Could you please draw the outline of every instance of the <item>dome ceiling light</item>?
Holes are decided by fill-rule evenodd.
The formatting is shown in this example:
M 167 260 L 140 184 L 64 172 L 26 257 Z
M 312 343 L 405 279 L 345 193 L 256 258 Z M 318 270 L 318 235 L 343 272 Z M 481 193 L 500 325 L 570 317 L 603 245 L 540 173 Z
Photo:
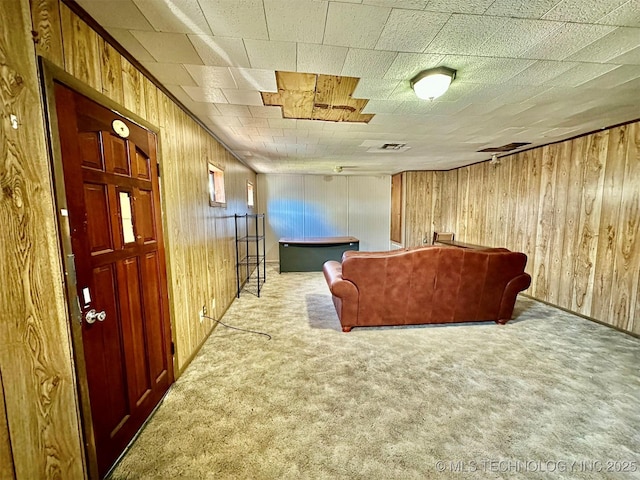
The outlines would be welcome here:
M 419 98 L 432 100 L 441 96 L 446 92 L 456 75 L 456 70 L 446 67 L 439 67 L 431 69 L 424 70 L 417 74 L 410 82 L 411 87 Z

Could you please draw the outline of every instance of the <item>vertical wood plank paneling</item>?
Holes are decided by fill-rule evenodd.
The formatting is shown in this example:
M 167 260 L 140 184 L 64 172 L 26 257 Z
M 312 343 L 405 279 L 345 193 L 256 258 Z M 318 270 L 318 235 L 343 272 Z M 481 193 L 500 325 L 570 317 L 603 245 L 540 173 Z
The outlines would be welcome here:
M 389 227 L 391 220 L 391 178 L 387 176 L 347 176 L 348 196 L 348 225 L 347 234 L 360 239 L 360 250 L 369 251 L 385 251 L 390 249 L 389 233 Z
M 433 239 L 433 232 L 439 231 L 443 231 L 443 220 L 442 193 L 444 172 L 440 171 L 434 171 L 432 175 L 432 188 L 431 190 L 432 194 L 430 212 L 428 224 L 430 234 L 426 237 L 429 239 Z
M 555 225 L 551 237 L 551 244 L 549 248 L 550 252 L 547 278 L 548 284 L 547 296 L 545 300 L 557 305 L 560 305 L 559 294 L 562 277 L 562 267 L 566 227 L 568 192 L 571 152 L 572 142 L 563 142 L 549 146 L 549 154 L 555 164 L 556 176 L 554 196 L 554 221 Z
M 49 166 L 46 150 L 33 42 L 31 36 L 30 6 L 28 0 L 0 2 L 0 16 L 4 24 L 14 28 L 0 30 L 0 119 L 0 252 L 0 305 L 0 366 L 4 388 L 4 407 L 0 419 L 6 414 L 16 478 L 25 479 L 84 478 L 83 453 L 69 338 L 70 334 L 65 305 Z M 18 117 L 19 129 L 11 128 L 8 120 L 10 113 Z
M 618 227 L 618 236 L 616 248 L 614 286 L 611 296 L 610 322 L 614 325 L 636 333 L 640 333 L 640 195 L 640 123 L 635 123 L 628 127 L 628 136 L 623 188 Z
M 30 0 L 31 8 L 32 28 L 35 33 L 36 47 L 36 54 L 41 56 L 49 60 L 58 66 L 63 67 L 64 63 L 60 18 L 60 13 L 58 0 Z
M 403 175 L 400 173 L 392 176 L 391 183 L 391 215 L 390 240 L 399 244 L 403 242 L 402 231 L 403 226 L 402 222 L 403 212 Z
M 445 225 L 445 205 L 453 202 L 455 210 L 452 229 L 459 240 L 487 246 L 505 247 L 528 254 L 527 270 L 533 277 L 530 293 L 537 298 L 629 331 L 640 332 L 640 321 L 636 320 L 640 308 L 640 122 L 503 157 L 495 168 L 487 163 L 456 169 L 453 177 L 437 172 L 406 172 L 405 227 L 408 238 L 414 238 L 425 231 L 424 225 Z M 457 179 L 454 202 L 446 198 L 451 177 Z M 429 188 L 423 188 L 419 182 L 428 183 Z M 434 183 L 423 179 L 439 179 Z
M 558 305 L 564 308 L 571 309 L 575 282 L 575 261 L 578 249 L 579 226 L 584 170 L 584 163 L 583 159 L 585 154 L 586 137 L 581 137 L 573 140 L 569 160 L 569 182 L 567 188 L 567 197 L 562 261 L 561 266 L 561 279 L 558 294 Z
M 607 148 L 603 187 L 601 191 L 602 203 L 600 214 L 594 282 L 593 287 L 593 298 L 590 315 L 596 318 L 606 318 L 610 313 L 612 299 L 611 295 L 615 273 L 615 263 L 619 221 L 619 216 L 623 189 L 626 158 L 628 147 L 628 128 L 625 126 L 611 131 L 609 135 L 609 144 Z
M 527 270 L 533 278 L 535 274 L 535 270 L 538 260 L 536 253 L 536 244 L 540 195 L 540 172 L 542 161 L 542 149 L 534 149 L 523 153 L 528 159 L 527 163 L 528 167 L 527 172 L 526 194 L 524 202 L 526 206 L 526 217 L 527 221 L 524 228 L 524 246 L 522 251 L 528 255 L 528 261 Z
M 5 397 L 1 371 L 0 369 L 0 478 L 10 480 L 15 480 L 15 472 L 14 468 L 10 437 L 6 415 Z
M 102 92 L 112 100 L 120 104 L 124 103 L 123 75 L 122 68 L 121 55 L 108 43 L 101 39 L 101 66 L 102 88 Z
M 442 203 L 443 212 L 442 219 L 443 223 L 441 227 L 443 232 L 455 232 L 456 230 L 458 179 L 458 170 L 452 170 L 444 173 L 442 193 L 443 198 Z
M 511 190 L 511 168 L 513 163 L 509 158 L 509 161 L 502 161 L 496 168 L 497 175 L 496 182 L 497 186 L 496 205 L 496 213 L 495 217 L 496 225 L 494 229 L 495 233 L 495 241 L 494 246 L 508 246 L 508 230 L 510 230 L 514 220 L 514 199 Z
M 575 266 L 575 287 L 571 309 L 582 314 L 590 315 L 592 300 L 598 237 L 598 225 L 600 221 L 600 214 L 602 199 L 602 192 L 609 131 L 595 133 L 587 137 L 586 157 L 584 159 L 584 173 L 580 214 L 579 241 Z
M 464 168 L 459 170 L 458 171 L 458 182 L 457 221 L 456 228 L 454 232 L 458 240 L 463 241 L 467 237 L 468 225 L 469 190 L 469 183 L 470 179 L 469 174 L 469 168 Z
M 143 85 L 145 96 L 145 104 L 146 120 L 152 124 L 157 126 L 159 122 L 158 90 L 156 86 L 149 81 L 146 77 L 143 77 Z
M 552 239 L 555 226 L 555 196 L 556 190 L 557 160 L 554 154 L 556 147 L 552 145 L 541 148 L 540 191 L 537 216 L 537 232 L 535 246 L 536 251 L 535 256 L 536 261 L 530 292 L 538 298 L 549 298 L 550 280 L 549 273 L 551 261 Z
M 65 5 L 61 2 L 60 9 L 63 38 L 64 66 L 65 70 L 98 91 L 102 90 L 101 56 L 100 39 L 96 32 L 79 18 Z
M 143 81 L 143 76 L 140 71 L 135 68 L 129 61 L 121 57 L 121 64 L 124 107 L 136 113 L 146 119 L 145 96 Z

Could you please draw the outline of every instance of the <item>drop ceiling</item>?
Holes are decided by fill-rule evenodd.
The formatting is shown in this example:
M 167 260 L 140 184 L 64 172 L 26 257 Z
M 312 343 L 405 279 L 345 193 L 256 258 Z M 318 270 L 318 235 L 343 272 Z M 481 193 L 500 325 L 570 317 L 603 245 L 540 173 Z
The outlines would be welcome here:
M 349 174 L 379 174 L 422 169 L 449 169 L 492 158 L 479 150 L 516 142 L 542 145 L 640 118 L 640 0 L 123 0 L 76 0 L 101 25 L 247 165 L 262 173 L 331 174 L 335 166 L 349 165 Z M 352 98 L 369 100 L 361 113 L 374 115 L 367 124 L 284 118 L 280 106 L 264 106 L 261 92 L 277 92 L 276 71 L 360 78 Z M 418 100 L 408 83 L 420 70 L 443 65 L 458 70 L 449 91 L 434 101 Z M 401 150 L 371 153 L 373 145 L 405 144 Z

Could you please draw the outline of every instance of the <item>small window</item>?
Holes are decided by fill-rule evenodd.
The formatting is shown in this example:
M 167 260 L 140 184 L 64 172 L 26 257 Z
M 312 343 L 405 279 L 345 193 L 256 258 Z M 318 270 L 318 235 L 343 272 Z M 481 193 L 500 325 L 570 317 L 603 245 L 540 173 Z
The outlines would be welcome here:
M 209 183 L 209 200 L 210 206 L 225 206 L 226 204 L 224 181 L 224 171 L 211 164 L 208 165 Z
M 253 208 L 254 206 L 254 186 L 252 182 L 248 181 L 247 182 L 247 201 L 248 207 Z

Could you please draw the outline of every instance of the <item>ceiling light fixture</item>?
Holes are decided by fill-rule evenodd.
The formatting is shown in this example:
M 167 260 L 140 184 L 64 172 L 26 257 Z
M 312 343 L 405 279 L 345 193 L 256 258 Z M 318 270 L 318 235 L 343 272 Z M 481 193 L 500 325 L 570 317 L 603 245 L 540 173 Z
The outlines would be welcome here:
M 446 92 L 456 75 L 456 70 L 446 67 L 439 67 L 422 71 L 415 76 L 410 82 L 411 87 L 419 98 L 432 100 L 442 95 Z

